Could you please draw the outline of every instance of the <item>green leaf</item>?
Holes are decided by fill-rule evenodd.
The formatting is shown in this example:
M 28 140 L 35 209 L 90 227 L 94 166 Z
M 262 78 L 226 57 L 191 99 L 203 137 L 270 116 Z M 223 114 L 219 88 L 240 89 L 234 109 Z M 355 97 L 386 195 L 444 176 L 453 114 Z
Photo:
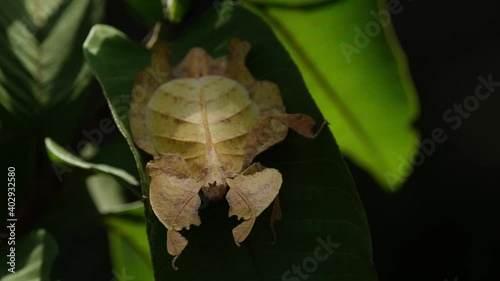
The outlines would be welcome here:
M 302 266 L 313 258 L 315 250 L 327 240 L 339 247 L 329 253 L 326 260 L 317 262 L 317 269 L 308 273 L 308 280 L 376 280 L 372 259 L 372 251 L 369 230 L 364 211 L 347 168 L 331 133 L 325 130 L 317 139 L 310 141 L 291 132 L 285 141 L 266 152 L 256 160 L 267 166 L 279 169 L 284 179 L 280 195 L 284 218 L 277 224 L 278 242 L 274 247 L 270 245 L 272 237 L 269 227 L 269 210 L 265 211 L 258 219 L 250 236 L 238 249 L 230 235 L 236 220 L 227 218 L 228 203 L 211 204 L 200 211 L 202 222 L 201 227 L 193 227 L 185 233 L 190 243 L 177 261 L 180 270 L 176 273 L 167 265 L 172 259 L 165 250 L 166 231 L 163 225 L 157 220 L 148 204 L 145 209 L 149 240 L 156 280 L 280 280 L 296 264 Z M 216 9 L 210 9 L 173 41 L 173 62 L 177 63 L 191 47 L 200 46 L 216 57 L 226 56 L 226 41 L 234 35 L 252 43 L 253 47 L 247 60 L 247 65 L 257 78 L 273 81 L 279 85 L 288 111 L 292 113 L 305 113 L 322 123 L 323 118 L 309 94 L 298 70 L 284 48 L 267 25 L 256 16 L 240 6 L 234 7 L 222 22 Z M 143 47 L 130 41 L 119 31 L 111 27 L 99 25 L 94 28 L 86 41 L 85 49 L 88 62 L 94 70 L 104 89 L 112 111 L 116 111 L 117 101 L 129 97 L 135 76 L 149 62 L 150 57 Z M 113 114 L 135 155 L 136 150 L 131 139 L 126 114 Z M 143 161 L 138 161 L 139 173 L 144 173 Z M 147 181 L 143 180 L 143 192 L 147 195 Z
M 147 179 L 141 154 L 133 142 L 129 129 L 128 113 L 130 97 L 130 93 L 137 73 L 147 66 L 150 59 L 147 50 L 142 48 L 139 44 L 127 41 L 125 34 L 109 26 L 103 25 L 96 25 L 91 30 L 84 44 L 84 52 L 87 60 L 93 69 L 102 87 L 113 117 L 119 130 L 126 140 L 132 152 L 138 171 L 143 194 L 148 194 Z M 122 54 L 134 54 L 126 60 L 119 56 Z M 124 66 L 128 67 L 126 69 L 120 68 Z M 121 44 L 124 42 L 128 44 Z
M 166 18 L 170 20 L 172 22 L 177 23 L 181 22 L 185 15 L 189 10 L 191 7 L 191 0 L 161 0 L 162 3 L 166 14 Z
M 412 122 L 418 117 L 419 111 L 418 100 L 409 72 L 405 56 L 398 43 L 389 18 L 386 27 L 382 28 L 380 23 L 375 20 L 377 13 L 388 13 L 385 1 L 366 0 L 354 1 L 252 0 L 250 6 L 270 24 L 297 64 L 312 95 L 326 118 L 329 122 L 343 152 L 357 164 L 367 170 L 386 190 L 393 191 L 397 190 L 405 180 L 410 170 L 401 169 L 401 157 L 412 162 L 412 157 L 418 147 L 418 134 L 412 127 Z M 367 28 L 371 30 L 364 41 L 357 39 Z M 404 12 L 405 4 L 401 4 L 395 10 Z
M 98 210 L 101 214 L 109 212 L 127 202 L 124 192 L 124 188 L 120 184 L 115 178 L 109 175 L 105 174 L 98 174 L 89 176 L 86 180 L 87 187 L 94 204 Z
M 98 22 L 102 15 L 104 1 L 96 0 L 3 0 L 0 12 L 0 48 L 2 55 L 0 59 L 0 119 L 6 122 L 1 125 L 14 129 L 30 128 L 36 124 L 38 127 L 58 127 L 57 131 L 48 129 L 50 133 L 58 134 L 60 127 L 54 125 L 71 120 L 74 121 L 83 108 L 74 106 L 72 112 L 66 112 L 66 116 L 61 118 L 59 110 L 78 100 L 91 80 L 92 76 L 89 68 L 85 63 L 81 50 L 81 45 L 91 26 Z
M 132 186 L 114 176 L 108 174 L 96 173 L 90 170 L 80 170 L 61 175 L 64 180 L 61 184 L 61 190 L 65 191 L 53 201 L 40 220 L 39 224 L 47 229 L 57 237 L 60 233 L 64 233 L 68 230 L 98 219 L 100 214 L 107 213 L 116 209 L 128 200 L 127 189 L 137 195 L 138 200 L 141 196 L 140 191 L 138 191 L 136 186 Z M 116 135 L 99 148 L 96 155 L 86 161 L 94 163 L 102 163 L 113 167 L 122 169 L 126 171 L 130 174 L 136 174 L 137 170 L 132 155 L 124 152 L 128 149 L 125 139 L 118 135 Z M 72 209 L 72 212 L 66 212 L 67 209 Z M 67 222 L 63 224 L 57 223 L 63 221 Z
M 49 138 L 45 138 L 45 145 L 49 156 L 52 161 L 58 163 L 89 170 L 92 170 L 112 175 L 122 179 L 129 184 L 134 185 L 139 185 L 138 181 L 131 175 L 125 171 L 121 169 L 113 167 L 103 164 L 95 164 L 87 162 L 72 154 L 66 150 Z
M 140 201 L 126 205 L 122 205 L 122 209 L 109 214 L 104 217 L 104 222 L 108 229 L 111 257 L 113 265 L 113 275 L 118 280 L 138 280 L 145 281 L 154 280 L 149 248 L 147 241 L 146 228 L 146 224 L 144 216 L 144 206 Z
M 38 230 L 18 240 L 15 247 L 15 273 L 8 272 L 6 268 L 11 268 L 10 265 L 3 266 L 0 275 L 0 281 L 25 281 L 29 280 L 50 281 L 50 272 L 58 250 L 57 244 L 51 235 L 42 229 L 38 229 Z M 2 256 L 11 255 L 10 246 L 9 246 L 2 249 Z M 6 261 L 9 262 L 10 258 Z
M 164 21 L 166 19 L 173 23 L 180 23 L 184 17 L 191 7 L 191 0 L 125 0 L 133 13 L 140 21 L 144 23 L 148 26 L 153 26 L 155 23 Z
M 276 7 L 282 7 L 291 8 L 289 7 L 301 8 L 312 7 L 324 4 L 328 4 L 336 1 L 338 0 L 249 0 L 249 2 L 256 4 L 263 4 Z

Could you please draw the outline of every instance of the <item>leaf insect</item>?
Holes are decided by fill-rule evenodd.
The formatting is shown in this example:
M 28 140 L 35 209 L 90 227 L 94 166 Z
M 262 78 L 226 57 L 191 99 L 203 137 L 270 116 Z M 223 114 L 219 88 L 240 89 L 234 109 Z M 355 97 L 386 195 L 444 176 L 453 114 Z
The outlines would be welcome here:
M 302 114 L 287 114 L 277 85 L 272 82 L 256 80 L 245 65 L 245 59 L 251 48 L 250 43 L 234 38 L 229 40 L 227 60 L 214 60 L 203 48 L 192 48 L 176 67 L 169 65 L 171 50 L 166 42 L 158 42 L 153 46 L 151 64 L 138 74 L 133 88 L 129 113 L 131 129 L 135 144 L 155 158 L 146 165 L 150 181 L 149 198 L 153 211 L 167 229 L 167 251 L 174 256 L 172 266 L 176 271 L 175 262 L 188 243 L 179 231 L 201 223 L 198 213 L 201 202 L 199 191 L 210 201 L 226 199 L 229 204 L 229 216 L 236 216 L 243 221 L 231 231 L 237 246 L 247 238 L 257 218 L 274 200 L 271 225 L 281 217 L 278 195 L 282 182 L 282 176 L 278 170 L 265 167 L 258 163 L 252 163 L 255 156 L 285 139 L 289 128 L 308 138 L 315 138 L 327 122 L 315 133 L 311 132 L 315 122 L 310 116 Z

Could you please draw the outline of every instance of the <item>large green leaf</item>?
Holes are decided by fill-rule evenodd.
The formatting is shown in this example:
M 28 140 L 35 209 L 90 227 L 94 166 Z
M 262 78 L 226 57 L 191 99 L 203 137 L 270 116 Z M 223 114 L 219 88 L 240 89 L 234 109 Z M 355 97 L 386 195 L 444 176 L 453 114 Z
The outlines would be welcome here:
M 376 20 L 377 14 L 404 13 L 406 3 L 398 1 L 388 1 L 390 9 L 385 7 L 386 1 L 372 0 L 346 1 L 324 0 L 309 1 L 301 0 L 250 0 L 251 5 L 273 28 L 297 64 L 312 95 L 331 126 L 342 151 L 356 163 L 370 172 L 380 185 L 391 191 L 398 190 L 410 171 L 401 168 L 401 158 L 411 159 L 418 147 L 418 134 L 412 127 L 412 123 L 418 116 L 419 109 L 417 97 L 408 69 L 405 56 L 399 46 L 389 19 L 383 14 L 385 28 Z
M 58 251 L 57 245 L 52 236 L 43 229 L 40 229 L 18 240 L 13 253 L 15 257 L 14 261 L 15 265 L 15 273 L 8 272 L 6 268 L 11 268 L 11 266 L 2 266 L 2 271 L 0 274 L 0 281 L 49 281 L 51 268 Z M 2 256 L 13 255 L 10 251 L 10 245 L 2 249 Z
M 0 12 L 0 49 L 2 53 L 0 60 L 0 119 L 5 122 L 2 126 L 16 129 L 29 128 L 33 125 L 40 126 L 51 124 L 46 127 L 54 127 L 58 124 L 64 124 L 83 108 L 74 106 L 72 112 L 66 112 L 67 116 L 53 116 L 53 112 L 78 100 L 81 94 L 92 78 L 90 70 L 85 63 L 80 47 L 91 26 L 98 22 L 101 17 L 103 9 L 103 1 L 97 0 L 3 0 Z M 63 131 L 59 127 L 52 132 Z M 14 128 L 20 124 L 21 128 Z
M 293 133 L 282 143 L 265 153 L 258 160 L 266 166 L 278 168 L 283 175 L 284 183 L 280 195 L 284 217 L 277 227 L 278 243 L 273 246 L 269 245 L 272 239 L 269 227 L 269 209 L 259 217 L 250 236 L 239 248 L 235 246 L 231 234 L 236 220 L 227 218 L 228 205 L 224 203 L 212 204 L 200 211 L 202 222 L 201 227 L 193 227 L 186 234 L 189 244 L 178 260 L 179 272 L 174 272 L 168 265 L 172 259 L 165 250 L 166 230 L 156 218 L 147 203 L 146 214 L 149 240 L 156 280 L 281 280 L 292 280 L 294 265 L 309 266 L 313 263 L 319 267 L 308 272 L 308 280 L 376 280 L 376 275 L 373 267 L 370 236 L 365 214 L 349 173 L 333 137 L 328 130 L 313 141 L 305 139 Z M 233 7 L 231 14 L 222 21 L 214 8 L 210 9 L 173 42 L 173 62 L 178 62 L 192 46 L 201 46 L 216 57 L 225 56 L 227 40 L 234 35 L 252 43 L 253 48 L 247 60 L 248 66 L 257 78 L 271 80 L 279 85 L 289 112 L 309 114 L 321 123 L 323 118 L 307 90 L 298 70 L 283 47 L 266 24 L 256 16 L 241 7 Z M 86 57 L 101 83 L 120 129 L 131 145 L 134 154 L 139 155 L 130 138 L 127 114 L 117 114 L 117 106 L 125 105 L 115 102 L 129 96 L 136 73 L 149 62 L 149 55 L 141 46 L 128 40 L 125 35 L 112 27 L 99 25 L 93 29 L 85 44 Z M 315 251 L 326 241 L 334 242 L 336 247 L 324 261 L 313 260 Z M 144 175 L 144 166 L 138 158 L 139 173 Z M 145 194 L 147 194 L 147 180 L 141 177 Z
M 84 52 L 87 60 L 93 69 L 102 87 L 113 117 L 119 130 L 126 140 L 132 152 L 138 171 L 143 194 L 147 194 L 147 179 L 141 154 L 134 144 L 129 129 L 128 113 L 130 98 L 130 94 L 136 74 L 144 68 L 149 63 L 149 56 L 147 50 L 142 48 L 138 44 L 127 41 L 124 34 L 111 27 L 103 25 L 97 25 L 92 28 L 84 45 Z M 101 44 L 116 41 L 121 42 L 125 41 L 128 44 L 121 44 L 108 45 L 104 48 Z M 125 60 L 119 54 L 135 54 Z M 128 67 L 126 69 L 120 68 L 124 66 Z

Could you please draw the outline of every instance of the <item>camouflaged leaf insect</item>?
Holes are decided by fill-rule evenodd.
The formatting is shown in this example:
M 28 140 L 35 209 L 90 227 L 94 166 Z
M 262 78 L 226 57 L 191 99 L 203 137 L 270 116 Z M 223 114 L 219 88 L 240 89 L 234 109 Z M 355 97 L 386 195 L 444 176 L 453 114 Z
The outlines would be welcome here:
M 282 182 L 282 177 L 278 170 L 264 167 L 257 163 L 252 164 L 254 157 L 285 138 L 289 127 L 306 137 L 313 138 L 317 135 L 311 131 L 315 120 L 303 114 L 286 114 L 278 86 L 272 82 L 255 80 L 245 65 L 245 59 L 250 49 L 250 44 L 235 38 L 229 41 L 227 60 L 215 60 L 201 48 L 192 48 L 182 62 L 173 68 L 169 65 L 170 47 L 165 43 L 157 43 L 152 49 L 151 65 L 138 74 L 133 89 L 130 110 L 130 125 L 134 140 L 139 147 L 155 158 L 146 165 L 150 180 L 149 198 L 153 211 L 167 229 L 167 251 L 174 256 L 172 267 L 188 242 L 179 231 L 201 223 L 198 212 L 201 201 L 199 192 L 212 202 L 225 198 L 230 205 L 229 216 L 236 216 L 243 221 L 233 229 L 233 237 L 237 245 L 247 238 L 257 217 L 275 200 L 271 225 L 281 216 L 278 195 Z

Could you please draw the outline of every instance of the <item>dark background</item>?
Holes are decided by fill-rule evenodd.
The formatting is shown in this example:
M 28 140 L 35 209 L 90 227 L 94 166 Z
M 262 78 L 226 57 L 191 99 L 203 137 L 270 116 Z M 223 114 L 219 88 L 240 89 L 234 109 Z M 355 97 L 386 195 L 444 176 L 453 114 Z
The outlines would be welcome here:
M 449 137 L 445 142 L 436 146 L 435 152 L 426 158 L 422 165 L 416 167 L 405 186 L 398 193 L 390 195 L 383 192 L 366 173 L 351 163 L 349 165 L 367 213 L 373 240 L 375 265 L 381 280 L 471 280 L 500 280 L 500 205 L 499 154 L 500 128 L 500 87 L 487 99 L 455 130 L 443 118 L 443 113 L 474 93 L 479 82 L 477 77 L 492 75 L 494 81 L 500 81 L 500 1 L 494 0 L 470 1 L 402 1 L 403 11 L 392 19 L 401 44 L 408 57 L 411 72 L 419 95 L 421 106 L 421 117 L 415 124 L 423 138 L 429 138 L 434 128 L 442 128 Z

